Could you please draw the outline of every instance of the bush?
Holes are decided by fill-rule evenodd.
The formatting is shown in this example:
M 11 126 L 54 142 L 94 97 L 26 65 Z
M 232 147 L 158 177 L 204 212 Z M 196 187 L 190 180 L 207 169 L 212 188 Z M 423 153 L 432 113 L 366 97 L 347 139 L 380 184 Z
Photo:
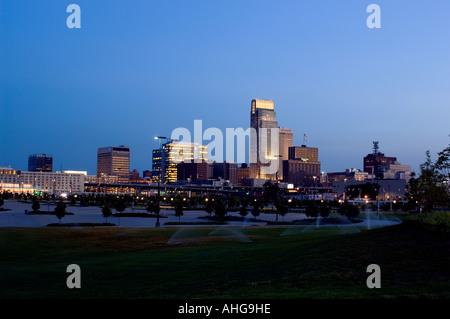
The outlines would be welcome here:
M 430 233 L 437 235 L 446 239 L 450 239 L 450 213 L 446 212 L 432 212 L 425 214 L 414 214 L 407 217 L 403 220 L 404 225 L 411 227 Z
M 356 217 L 360 212 L 359 207 L 355 205 L 351 204 L 346 201 L 346 202 L 339 207 L 338 212 L 342 215 L 347 217 L 350 219 Z
M 39 211 L 40 207 L 40 204 L 38 200 L 33 200 L 33 202 L 32 207 L 33 211 Z
M 307 217 L 317 218 L 319 214 L 319 208 L 316 202 L 313 201 L 308 204 L 305 210 L 305 213 Z
M 323 202 L 320 207 L 320 216 L 325 218 L 329 216 L 330 212 L 330 207 L 326 204 L 328 203 Z
M 63 218 L 66 214 L 66 206 L 61 200 L 57 205 L 54 212 L 57 218 L 58 218 L 60 222 L 62 217 Z

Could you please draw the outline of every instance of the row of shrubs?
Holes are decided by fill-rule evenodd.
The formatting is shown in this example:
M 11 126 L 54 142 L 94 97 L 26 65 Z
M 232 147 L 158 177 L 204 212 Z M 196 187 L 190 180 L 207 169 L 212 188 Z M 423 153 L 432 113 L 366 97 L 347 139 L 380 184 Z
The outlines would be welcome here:
M 418 214 L 413 214 L 409 216 L 404 218 L 403 223 L 404 225 L 418 229 L 425 232 L 432 233 L 447 240 L 450 239 L 450 213 L 443 211 L 434 211 L 434 212 Z

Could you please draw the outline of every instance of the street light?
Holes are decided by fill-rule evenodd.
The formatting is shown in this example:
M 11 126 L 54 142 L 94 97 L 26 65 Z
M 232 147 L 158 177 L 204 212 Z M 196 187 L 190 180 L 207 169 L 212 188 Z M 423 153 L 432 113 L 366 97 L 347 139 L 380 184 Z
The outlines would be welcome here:
M 158 189 L 157 206 L 158 210 L 157 217 L 157 221 L 155 227 L 159 227 L 160 225 L 159 219 L 160 217 L 160 185 L 163 174 L 163 166 L 164 164 L 162 146 L 162 141 L 163 139 L 167 140 L 167 137 L 161 136 L 155 136 L 155 140 L 159 140 L 159 147 L 161 154 L 161 158 L 160 175 L 158 179 Z
M 318 177 L 314 176 L 313 175 L 314 183 L 314 196 L 313 197 L 315 202 L 316 198 L 316 178 Z

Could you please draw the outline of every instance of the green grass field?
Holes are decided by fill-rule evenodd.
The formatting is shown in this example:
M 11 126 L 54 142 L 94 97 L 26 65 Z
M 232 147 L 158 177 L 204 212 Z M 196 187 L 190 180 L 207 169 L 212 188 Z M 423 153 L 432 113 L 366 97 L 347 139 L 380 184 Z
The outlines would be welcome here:
M 213 227 L 144 229 L 132 228 L 0 228 L 0 298 L 213 298 L 396 298 L 400 297 L 421 298 L 450 298 L 450 276 L 449 241 L 403 225 L 397 225 L 369 230 L 360 227 L 314 227 L 308 226 L 286 227 L 251 227 L 245 228 Z M 66 267 L 70 264 L 78 264 L 81 268 L 81 289 L 68 289 L 66 285 Z M 378 264 L 381 268 L 381 289 L 369 289 L 366 285 L 368 264 Z

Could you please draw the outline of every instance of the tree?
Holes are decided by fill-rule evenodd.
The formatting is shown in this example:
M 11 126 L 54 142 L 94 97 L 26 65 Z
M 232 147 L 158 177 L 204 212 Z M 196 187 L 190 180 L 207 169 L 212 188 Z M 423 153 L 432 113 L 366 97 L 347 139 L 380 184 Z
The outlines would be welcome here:
M 227 213 L 227 206 L 225 200 L 221 198 L 217 198 L 215 201 L 214 207 L 214 211 L 215 215 L 220 219 L 218 220 L 223 220 L 224 217 Z
M 102 214 L 105 219 L 106 219 L 106 223 L 107 223 L 107 219 L 112 215 L 112 211 L 111 208 L 110 208 L 108 203 L 105 203 L 102 209 Z
M 435 167 L 437 171 L 439 177 L 441 181 L 445 184 L 447 184 L 447 187 L 450 187 L 449 180 L 450 182 L 450 143 L 449 146 L 442 151 L 438 153 L 438 159 L 436 160 Z
M 423 207 L 425 212 L 429 212 L 438 204 L 447 204 L 449 198 L 447 186 L 442 182 L 437 164 L 433 163 L 429 151 L 426 152 L 427 159 L 424 163 L 420 165 L 420 176 L 416 177 L 415 173 L 411 173 L 411 177 L 406 186 L 406 195 L 410 203 L 415 203 Z M 444 165 L 440 161 L 438 165 Z
M 126 204 L 124 200 L 122 199 L 120 199 L 116 202 L 115 207 L 116 211 L 122 213 L 126 208 Z
M 262 201 L 255 198 L 252 202 L 252 208 L 251 213 L 255 218 L 259 216 L 261 212 L 261 208 L 263 204 Z
M 280 214 L 284 219 L 284 217 L 287 213 L 288 212 L 288 208 L 283 199 L 279 196 L 276 200 L 275 202 L 276 212 L 276 221 L 278 221 L 278 214 Z
M 34 201 L 33 199 L 32 207 L 33 211 L 39 211 L 40 207 L 40 205 L 39 201 L 35 199 Z
M 211 216 L 211 215 L 213 211 L 213 206 L 210 200 L 209 199 L 206 203 L 205 207 L 205 211 Z
M 358 206 L 351 204 L 347 201 L 346 201 L 339 207 L 338 212 L 342 215 L 347 217 L 350 219 L 355 217 L 360 213 L 359 208 Z
M 63 201 L 59 201 L 56 207 L 54 212 L 56 216 L 59 220 L 59 223 L 61 223 L 61 219 L 66 215 L 66 205 Z
M 239 213 L 242 217 L 246 218 L 244 217 L 248 215 L 246 214 L 248 214 L 247 207 L 242 206 L 240 209 Z
M 179 222 L 183 213 L 183 201 L 178 198 L 174 200 L 173 204 L 175 212 L 175 216 L 179 217 Z
M 268 181 L 263 184 L 264 193 L 263 198 L 263 199 L 269 202 L 275 202 L 278 197 L 279 192 L 279 188 L 277 183 L 273 183 L 270 181 Z
M 154 200 L 152 199 L 150 199 L 147 203 L 146 209 L 149 213 L 153 213 L 156 212 L 156 206 L 157 206 Z
M 307 217 L 317 218 L 319 214 L 319 208 L 316 201 L 310 201 L 305 209 L 305 213 Z
M 351 204 L 349 204 L 346 210 L 346 216 L 351 219 L 359 215 L 360 211 L 358 206 Z
M 240 202 L 238 197 L 236 196 L 230 196 L 228 200 L 228 207 L 232 208 L 237 207 L 239 206 Z
M 327 201 L 326 203 L 325 201 L 321 203 L 320 208 L 320 216 L 324 218 L 329 216 L 330 211 L 330 207 L 328 206 Z

